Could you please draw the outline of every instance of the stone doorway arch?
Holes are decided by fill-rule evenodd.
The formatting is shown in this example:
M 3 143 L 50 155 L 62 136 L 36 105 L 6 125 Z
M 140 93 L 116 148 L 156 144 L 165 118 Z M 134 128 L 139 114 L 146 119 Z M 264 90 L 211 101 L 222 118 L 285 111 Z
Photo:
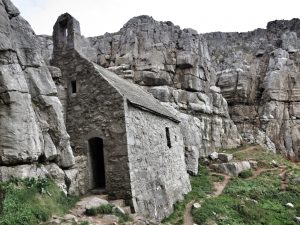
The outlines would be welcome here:
M 104 150 L 103 139 L 97 137 L 93 137 L 88 140 L 89 152 L 89 165 L 90 173 L 89 171 L 90 176 L 90 180 L 91 188 L 94 189 L 105 189 L 106 185 L 105 173 L 105 169 Z

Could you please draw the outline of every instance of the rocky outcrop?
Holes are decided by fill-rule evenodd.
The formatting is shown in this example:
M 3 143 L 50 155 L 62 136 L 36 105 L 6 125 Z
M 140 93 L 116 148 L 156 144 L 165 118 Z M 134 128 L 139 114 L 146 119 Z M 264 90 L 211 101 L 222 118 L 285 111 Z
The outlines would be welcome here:
M 234 147 L 240 144 L 240 137 L 235 126 L 229 116 L 226 100 L 222 97 L 218 88 L 214 87 L 216 78 L 215 73 L 210 61 L 210 57 L 205 39 L 195 31 L 191 29 L 186 29 L 182 30 L 170 22 L 157 22 L 153 18 L 146 16 L 142 16 L 134 18 L 127 22 L 119 32 L 112 34 L 107 34 L 89 39 L 91 46 L 97 50 L 97 63 L 112 70 L 124 78 L 142 86 L 171 110 L 173 110 L 181 121 L 181 131 L 183 135 L 186 152 L 186 159 L 188 170 L 195 175 L 198 171 L 198 158 L 207 155 L 216 149 Z
M 300 42 L 299 37 L 299 19 L 294 19 L 290 21 L 274 21 L 269 23 L 267 28 L 244 33 L 223 33 L 219 32 L 200 35 L 190 29 L 183 30 L 169 22 L 158 22 L 147 16 L 140 16 L 132 19 L 118 32 L 88 39 L 91 45 L 97 52 L 96 60 L 93 53 L 88 57 L 97 63 L 112 70 L 124 78 L 141 85 L 161 101 L 177 110 L 183 124 L 182 131 L 185 135 L 186 154 L 189 165 L 195 165 L 194 159 L 202 155 L 206 155 L 215 148 L 232 147 L 239 143 L 238 132 L 246 142 L 258 143 L 273 152 L 279 152 L 293 160 L 299 160 L 299 56 Z M 191 166 L 195 171 L 197 167 Z
M 225 174 L 233 176 L 238 176 L 241 172 L 246 171 L 251 169 L 251 165 L 249 161 L 237 161 L 239 162 L 233 162 L 216 164 L 212 164 L 210 167 L 215 171 L 219 173 Z
M 57 95 L 57 89 L 54 83 L 48 68 L 41 56 L 39 47 L 39 42 L 29 24 L 20 16 L 18 11 L 9 0 L 0 0 L 0 181 L 6 180 L 13 176 L 22 177 L 20 178 L 31 176 L 38 177 L 52 174 L 55 180 L 64 188 L 64 173 L 62 169 L 71 167 L 74 163 L 74 159 L 63 117 L 63 110 L 62 105 Z M 36 163 L 43 164 L 38 166 Z
M 217 72 L 217 86 L 221 87 L 221 92 L 228 102 L 231 116 L 245 140 L 263 145 L 271 151 L 281 153 L 293 160 L 299 161 L 299 145 L 300 141 L 299 131 L 300 127 L 299 104 L 300 73 L 299 69 L 300 45 L 300 19 L 294 19 L 290 21 L 275 21 L 268 23 L 267 30 L 259 29 L 251 32 L 243 33 L 212 33 L 204 35 L 208 43 L 210 53 L 214 67 Z
M 140 85 L 171 110 L 181 119 L 181 128 L 184 138 L 184 143 L 186 151 L 186 158 L 188 169 L 193 174 L 198 172 L 198 157 L 207 155 L 216 149 L 235 147 L 239 145 L 241 140 L 236 127 L 230 118 L 226 101 L 220 93 L 220 89 L 214 86 L 216 78 L 214 69 L 211 65 L 210 57 L 205 39 L 195 31 L 191 29 L 182 30 L 170 22 L 158 22 L 148 16 L 139 16 L 128 21 L 119 32 L 86 39 L 82 38 L 81 53 L 94 62 L 109 69 L 125 79 Z M 48 37 L 40 36 L 43 55 L 48 59 L 52 48 Z

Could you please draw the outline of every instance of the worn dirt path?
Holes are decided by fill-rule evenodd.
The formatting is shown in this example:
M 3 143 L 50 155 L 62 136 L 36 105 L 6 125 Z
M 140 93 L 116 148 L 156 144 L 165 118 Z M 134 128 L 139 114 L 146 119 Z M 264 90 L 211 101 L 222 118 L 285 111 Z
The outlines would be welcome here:
M 90 194 L 85 196 L 84 196 L 78 201 L 73 209 L 72 209 L 65 215 L 63 217 L 54 215 L 48 222 L 40 224 L 38 225 L 47 225 L 58 224 L 62 225 L 73 224 L 80 224 L 84 222 L 88 222 L 89 224 L 110 225 L 115 225 L 119 224 L 119 218 L 112 214 L 102 215 L 87 216 L 85 213 L 86 209 L 86 205 L 92 201 L 96 198 L 98 199 L 107 200 L 109 203 L 114 205 L 125 212 L 129 214 L 133 221 L 127 222 L 128 225 L 132 225 L 141 221 L 144 225 L 148 219 L 143 218 L 143 217 L 136 214 L 132 214 L 129 207 L 125 206 L 125 202 L 121 199 L 115 200 L 109 200 L 107 195 Z
M 262 168 L 258 168 L 252 173 L 254 174 L 250 177 L 246 178 L 246 180 L 252 180 L 259 176 L 261 174 L 265 172 L 276 171 L 280 170 L 278 169 L 280 168 L 272 168 L 268 169 Z
M 212 173 L 218 175 L 225 177 L 224 178 L 224 180 L 219 182 L 214 182 L 214 192 L 212 193 L 212 197 L 216 197 L 220 195 L 221 194 L 228 183 L 231 177 L 227 175 L 216 173 Z M 191 210 L 192 212 L 192 207 L 195 201 L 194 200 L 190 202 L 186 205 L 186 207 L 184 215 L 184 221 L 183 225 L 192 225 L 194 224 L 192 215 Z
M 246 179 L 249 180 L 250 180 L 254 179 L 260 175 L 265 172 L 276 171 L 280 171 L 279 177 L 280 175 L 281 179 L 281 189 L 285 191 L 288 186 L 288 178 L 287 174 L 288 170 L 287 171 L 287 166 L 280 166 L 276 168 L 263 169 L 265 168 L 259 168 L 255 171 L 254 172 L 253 176 L 252 176 Z
M 191 212 L 192 210 L 192 206 L 194 202 L 194 200 L 190 202 L 186 205 L 186 207 L 184 215 L 184 224 L 182 225 L 192 225 L 194 224 L 193 219 Z
M 250 146 L 240 150 L 233 152 L 232 154 L 236 153 L 245 152 L 251 151 L 255 151 L 259 150 L 260 146 L 254 145 L 255 146 Z
M 224 177 L 224 180 L 219 182 L 214 182 L 214 190 L 216 190 L 212 193 L 212 197 L 216 197 L 220 195 L 223 191 L 231 178 L 231 176 L 223 174 L 215 173 L 213 174 L 219 175 Z
M 258 168 L 256 169 L 251 177 L 247 178 L 247 180 L 251 180 L 254 179 L 264 172 L 275 171 L 280 171 L 280 175 L 282 180 L 281 183 L 281 187 L 284 191 L 287 188 L 288 184 L 287 167 L 285 166 L 278 166 L 280 167 L 272 168 Z M 214 182 L 214 191 L 211 196 L 213 197 L 217 197 L 222 194 L 223 190 L 224 190 L 231 178 L 231 176 L 214 172 L 214 173 L 211 174 L 219 175 L 224 177 L 224 180 L 219 182 Z M 193 200 L 186 205 L 184 216 L 184 221 L 183 225 L 192 225 L 194 224 L 192 215 L 191 210 L 192 212 L 192 207 L 195 201 Z M 234 153 L 255 151 L 259 150 L 259 146 L 251 146 L 244 149 L 234 152 Z

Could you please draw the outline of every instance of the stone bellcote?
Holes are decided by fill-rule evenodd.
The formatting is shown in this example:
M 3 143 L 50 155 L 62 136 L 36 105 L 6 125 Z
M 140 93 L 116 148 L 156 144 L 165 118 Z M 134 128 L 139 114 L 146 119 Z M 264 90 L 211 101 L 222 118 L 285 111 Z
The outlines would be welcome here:
M 53 28 L 53 43 L 54 47 L 53 52 L 55 54 L 60 54 L 66 51 L 73 50 L 80 52 L 81 48 L 81 38 L 80 25 L 78 21 L 69 14 L 65 13 L 58 17 L 58 18 Z

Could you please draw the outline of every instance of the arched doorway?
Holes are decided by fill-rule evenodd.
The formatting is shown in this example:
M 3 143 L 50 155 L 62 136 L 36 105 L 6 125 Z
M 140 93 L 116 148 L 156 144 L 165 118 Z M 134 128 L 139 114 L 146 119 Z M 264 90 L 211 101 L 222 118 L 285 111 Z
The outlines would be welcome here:
M 104 157 L 103 144 L 103 140 L 100 138 L 94 137 L 96 138 L 93 138 L 89 139 L 88 144 L 89 142 L 89 150 L 90 166 L 91 172 L 90 170 L 92 188 L 105 188 L 105 170 Z

